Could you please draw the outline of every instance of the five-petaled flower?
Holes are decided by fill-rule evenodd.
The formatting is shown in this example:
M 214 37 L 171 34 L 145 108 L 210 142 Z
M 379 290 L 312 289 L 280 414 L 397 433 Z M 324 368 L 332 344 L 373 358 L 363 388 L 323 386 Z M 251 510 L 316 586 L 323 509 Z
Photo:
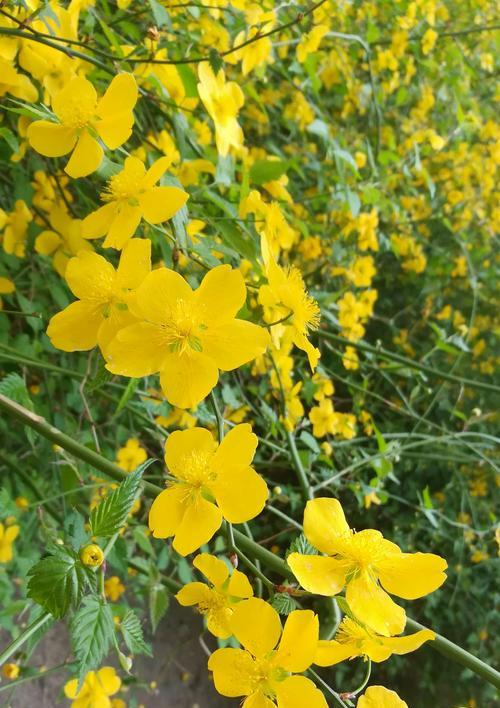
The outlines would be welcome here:
M 246 576 L 235 568 L 230 572 L 225 562 L 208 553 L 203 553 L 196 556 L 193 561 L 193 565 L 206 577 L 211 585 L 201 582 L 191 582 L 187 584 L 177 593 L 176 598 L 181 605 L 186 606 L 196 605 L 198 610 L 206 617 L 208 630 L 215 636 L 225 639 L 231 636 L 232 632 L 230 622 L 236 604 L 253 596 L 253 590 Z
M 224 648 L 216 650 L 209 659 L 208 667 L 213 673 L 215 687 L 220 694 L 229 697 L 245 696 L 242 708 L 273 708 L 277 705 L 281 708 L 294 708 L 298 706 L 310 708 L 327 708 L 326 700 L 311 680 L 299 674 L 307 670 L 313 662 L 318 640 L 319 625 L 317 616 L 310 610 L 295 610 L 288 616 L 283 630 L 278 613 L 262 599 L 251 598 L 238 604 L 234 610 L 231 622 L 232 632 L 243 648 Z
M 138 98 L 138 90 L 134 77 L 127 73 L 121 73 L 114 77 L 103 96 L 99 99 L 93 84 L 83 77 L 76 76 L 52 98 L 52 108 L 59 122 L 53 122 L 46 120 L 34 121 L 28 128 L 27 135 L 30 145 L 38 152 L 47 157 L 60 157 L 72 152 L 64 171 L 73 178 L 87 176 L 99 168 L 104 154 L 103 148 L 96 138 L 96 134 L 108 148 L 113 150 L 121 146 L 131 135 L 134 121 L 133 110 Z
M 246 301 L 246 288 L 242 274 L 228 265 L 221 265 L 208 272 L 197 290 L 193 291 L 187 281 L 175 271 L 162 267 L 148 274 L 138 289 L 131 309 L 140 321 L 120 330 L 106 351 L 107 369 L 113 373 L 133 377 L 146 376 L 160 371 L 161 387 L 169 403 L 180 408 L 191 408 L 205 398 L 218 382 L 219 370 L 227 371 L 235 369 L 262 354 L 268 346 L 270 336 L 263 327 L 235 317 Z
M 233 428 L 218 446 L 209 430 L 201 428 L 174 432 L 168 437 L 165 447 L 165 459 L 169 472 L 175 479 L 154 501 L 149 514 L 149 526 L 156 538 L 174 537 L 173 548 L 182 555 L 187 555 L 209 541 L 220 527 L 223 518 L 232 523 L 243 523 L 255 517 L 263 510 L 268 494 L 266 483 L 250 465 L 257 446 L 257 437 L 252 433 L 250 424 L 241 424 Z
M 385 539 L 379 531 L 370 529 L 354 532 L 348 526 L 339 500 L 327 498 L 318 498 L 307 503 L 304 514 L 304 532 L 309 542 L 328 557 L 317 555 L 289 554 L 288 563 L 302 587 L 311 592 L 327 596 L 337 595 L 346 585 L 346 599 L 351 610 L 357 619 L 378 633 L 387 637 L 401 633 L 405 627 L 406 619 L 405 611 L 393 602 L 387 592 L 408 600 L 423 597 L 440 587 L 446 578 L 444 571 L 447 567 L 446 561 L 437 555 L 428 553 L 403 553 L 397 545 Z
M 143 162 L 136 157 L 127 157 L 123 169 L 118 173 L 110 178 L 106 191 L 101 195 L 101 199 L 107 203 L 90 214 L 82 222 L 82 232 L 84 237 L 90 239 L 99 238 L 106 235 L 103 247 L 111 247 L 121 250 L 135 232 L 142 218 L 153 225 L 170 219 L 187 202 L 188 194 L 180 188 L 173 186 L 155 186 L 171 163 L 168 157 L 159 158 L 147 171 Z

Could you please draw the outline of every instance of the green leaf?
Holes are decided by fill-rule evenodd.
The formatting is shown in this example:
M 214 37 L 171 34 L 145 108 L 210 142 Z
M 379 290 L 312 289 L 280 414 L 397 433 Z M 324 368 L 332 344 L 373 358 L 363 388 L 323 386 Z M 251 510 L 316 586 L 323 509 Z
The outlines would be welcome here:
M 19 148 L 19 144 L 17 139 L 13 132 L 9 129 L 3 126 L 0 130 L 0 137 L 4 139 L 13 152 L 18 152 Z
M 144 640 L 141 624 L 139 619 L 133 610 L 128 610 L 120 624 L 120 627 L 125 643 L 132 654 L 144 654 L 148 656 L 152 656 L 152 652 L 150 647 Z
M 197 83 L 197 79 L 196 75 L 192 69 L 187 65 L 180 64 L 175 67 L 181 79 L 186 93 L 186 97 L 191 98 L 198 97 Z
M 295 552 L 306 555 L 315 555 L 319 552 L 309 543 L 304 534 L 300 534 L 297 538 L 292 541 L 286 553 L 286 557 L 292 553 Z
M 285 173 L 288 168 L 288 163 L 278 160 L 258 160 L 252 164 L 250 171 L 250 181 L 255 184 L 260 185 L 280 178 Z
M 219 52 L 215 48 L 211 48 L 209 52 L 209 63 L 215 75 L 217 75 L 223 65 L 223 60 Z
M 131 378 L 128 383 L 120 399 L 115 412 L 115 416 L 119 414 L 125 407 L 135 392 L 140 381 L 140 379 L 136 378 Z
M 155 583 L 150 586 L 149 597 L 149 611 L 151 624 L 153 633 L 156 632 L 159 623 L 167 611 L 169 604 L 169 594 L 166 588 L 159 583 Z
M 114 625 L 112 613 L 109 605 L 94 597 L 88 597 L 73 618 L 70 627 L 71 640 L 73 652 L 78 663 L 78 671 L 80 682 L 89 670 L 97 669 L 108 652 L 114 632 Z
M 222 220 L 218 222 L 217 227 L 220 233 L 223 243 L 231 248 L 239 255 L 250 260 L 254 260 L 256 255 L 254 244 L 249 238 L 245 238 L 243 233 L 236 224 L 230 221 L 224 221 Z
M 158 27 L 166 27 L 170 26 L 170 18 L 168 13 L 166 9 L 156 0 L 149 0 L 149 4 L 151 8 L 153 15 L 155 21 Z
M 138 495 L 142 475 L 144 471 L 154 460 L 149 460 L 138 467 L 136 471 L 128 475 L 120 485 L 103 499 L 92 511 L 90 517 L 91 534 L 95 536 L 110 537 L 119 531 L 125 523 L 135 501 Z
M 289 615 L 292 611 L 296 610 L 299 606 L 297 602 L 290 594 L 286 593 L 276 593 L 271 601 L 271 605 L 280 615 Z
M 76 553 L 62 547 L 56 555 L 51 555 L 37 562 L 28 572 L 29 579 L 27 595 L 57 619 L 62 617 L 72 608 L 76 607 L 82 598 L 85 587 L 92 584 L 91 571 L 82 565 Z

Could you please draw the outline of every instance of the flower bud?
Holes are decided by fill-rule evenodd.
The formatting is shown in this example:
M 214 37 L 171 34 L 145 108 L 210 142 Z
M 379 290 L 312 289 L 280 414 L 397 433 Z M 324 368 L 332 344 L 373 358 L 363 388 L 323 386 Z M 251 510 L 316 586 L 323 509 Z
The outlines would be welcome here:
M 94 567 L 99 567 L 103 563 L 104 559 L 104 555 L 102 549 L 96 544 L 90 544 L 81 549 L 80 554 L 80 559 L 83 564 L 87 566 Z

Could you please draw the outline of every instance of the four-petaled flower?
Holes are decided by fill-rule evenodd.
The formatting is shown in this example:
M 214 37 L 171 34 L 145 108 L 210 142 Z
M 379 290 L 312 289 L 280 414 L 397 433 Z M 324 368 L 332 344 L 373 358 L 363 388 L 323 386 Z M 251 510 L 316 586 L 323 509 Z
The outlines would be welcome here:
M 230 572 L 225 562 L 205 552 L 196 556 L 193 561 L 193 565 L 206 577 L 211 585 L 201 582 L 192 582 L 187 584 L 177 593 L 176 598 L 181 605 L 186 606 L 196 605 L 198 610 L 206 617 L 208 630 L 215 636 L 225 639 L 231 636 L 232 632 L 230 622 L 236 604 L 253 596 L 253 590 L 246 576 L 235 568 Z
M 401 633 L 405 627 L 406 619 L 405 611 L 393 602 L 387 592 L 408 600 L 422 597 L 436 590 L 445 581 L 447 564 L 443 558 L 429 553 L 403 553 L 397 545 L 385 539 L 379 531 L 370 529 L 354 532 L 348 526 L 341 506 L 337 499 L 320 498 L 307 502 L 304 514 L 304 532 L 308 540 L 315 548 L 330 557 L 291 553 L 287 559 L 290 567 L 303 588 L 318 595 L 334 596 L 346 586 L 346 600 L 355 617 L 376 632 L 387 637 Z
M 255 517 L 263 510 L 268 494 L 266 483 L 250 465 L 257 446 L 257 437 L 252 433 L 250 424 L 241 424 L 233 428 L 218 446 L 209 430 L 201 428 L 174 432 L 168 437 L 165 447 L 165 460 L 170 473 L 176 479 L 154 501 L 149 513 L 149 526 L 156 538 L 174 537 L 173 548 L 182 555 L 187 555 L 209 541 L 221 525 L 223 518 L 232 523 L 243 523 Z

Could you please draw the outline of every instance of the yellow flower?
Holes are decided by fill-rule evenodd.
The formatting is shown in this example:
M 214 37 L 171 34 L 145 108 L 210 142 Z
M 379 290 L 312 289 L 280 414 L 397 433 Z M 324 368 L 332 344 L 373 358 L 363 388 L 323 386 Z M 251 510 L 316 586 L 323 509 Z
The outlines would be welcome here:
M 374 685 L 368 688 L 364 694 L 359 699 L 357 703 L 357 708 L 408 708 L 407 703 L 399 698 L 399 696 L 393 691 L 381 686 Z
M 15 680 L 19 675 L 20 671 L 20 667 L 15 663 L 5 663 L 2 668 L 2 673 L 4 677 L 10 680 Z
M 104 559 L 104 555 L 102 549 L 96 544 L 89 544 L 81 549 L 80 554 L 80 559 L 83 564 L 92 567 L 99 567 L 103 563 Z
M 35 250 L 40 254 L 53 257 L 53 267 L 60 276 L 64 277 L 70 256 L 75 256 L 82 250 L 93 251 L 92 247 L 81 235 L 82 222 L 78 219 L 73 219 L 62 205 L 55 203 L 49 214 L 48 218 L 51 229 L 42 231 L 35 240 Z
M 23 200 L 16 200 L 13 211 L 7 214 L 0 208 L 0 231 L 4 230 L 2 241 L 4 250 L 7 254 L 11 254 L 22 259 L 25 255 L 25 249 L 27 236 L 28 226 L 32 219 L 32 215 L 26 204 Z
M 150 258 L 151 244 L 150 240 L 132 239 L 128 243 L 122 253 L 117 270 L 105 258 L 95 253 L 83 251 L 69 261 L 65 274 L 68 284 L 74 295 L 80 299 L 52 317 L 47 328 L 47 334 L 56 348 L 66 351 L 83 351 L 91 349 L 98 343 L 103 352 L 118 330 L 136 320 L 127 307 L 133 292 L 141 283 L 150 269 Z
M 349 269 L 347 269 L 346 274 L 347 278 L 357 287 L 370 287 L 373 278 L 377 272 L 374 261 L 373 256 L 361 256 L 356 259 Z
M 297 46 L 297 59 L 301 64 L 306 60 L 310 53 L 316 52 L 324 36 L 328 33 L 329 29 L 328 25 L 321 24 L 316 26 L 308 33 L 303 36 Z
M 0 563 L 6 563 L 12 560 L 13 556 L 13 543 L 19 534 L 20 528 L 18 525 L 4 526 L 4 524 L 0 522 Z
M 87 673 L 80 691 L 78 691 L 78 679 L 73 679 L 66 683 L 64 687 L 64 693 L 66 697 L 73 700 L 72 704 L 73 708 L 110 708 L 111 704 L 109 697 L 118 692 L 121 686 L 121 680 L 116 674 L 114 667 L 104 667 L 97 672 L 91 671 Z
M 105 151 L 94 136 L 95 132 L 106 146 L 113 150 L 119 147 L 130 137 L 134 120 L 133 111 L 139 92 L 134 78 L 131 74 L 123 73 L 114 77 L 103 97 L 99 99 L 91 82 L 82 77 L 75 77 L 53 97 L 52 107 L 58 122 L 43 120 L 33 122 L 28 128 L 27 135 L 31 146 L 42 155 L 49 157 L 58 157 L 72 153 L 64 171 L 72 178 L 84 177 L 95 171 L 101 163 Z
M 0 58 L 0 96 L 7 94 L 23 100 L 29 103 L 35 103 L 38 98 L 38 91 L 27 76 L 18 72 L 10 61 Z
M 222 648 L 212 653 L 207 666 L 213 673 L 215 687 L 220 694 L 229 697 L 245 696 L 244 708 L 273 708 L 278 704 L 280 708 L 294 708 L 298 706 L 312 708 L 327 708 L 326 700 L 311 680 L 303 676 L 295 675 L 307 670 L 313 662 L 318 640 L 318 617 L 310 610 L 295 610 L 288 616 L 283 630 L 278 613 L 262 599 L 251 598 L 238 604 L 234 610 L 231 622 L 232 632 L 243 648 Z
M 381 662 L 386 660 L 393 654 L 401 655 L 417 650 L 424 642 L 435 639 L 435 635 L 433 631 L 426 629 L 407 636 L 385 637 L 374 632 L 349 617 L 344 618 L 333 640 L 323 640 L 319 641 L 314 663 L 323 666 L 330 666 L 346 660 L 361 656 L 370 659 L 375 662 Z
M 100 198 L 107 203 L 86 217 L 81 225 L 84 238 L 93 239 L 106 235 L 103 246 L 121 249 L 134 234 L 142 219 L 150 223 L 155 224 L 168 220 L 187 202 L 188 194 L 178 187 L 155 185 L 170 165 L 170 159 L 166 157 L 158 159 L 147 171 L 143 162 L 135 157 L 127 157 L 123 169 L 109 180 L 107 188 Z
M 272 322 L 284 321 L 272 327 L 276 345 L 282 338 L 286 341 L 289 337 L 293 344 L 306 353 L 312 370 L 316 368 L 320 354 L 319 350 L 312 345 L 308 339 L 309 331 L 318 328 L 320 319 L 320 311 L 317 303 L 307 292 L 300 270 L 294 266 L 286 270 L 279 266 L 271 252 L 266 238 L 262 237 L 262 252 L 268 284 L 260 287 L 259 292 L 259 301 L 266 310 L 266 319 Z
M 15 286 L 14 282 L 7 278 L 0 275 L 0 311 L 3 307 L 3 303 L 2 300 L 1 295 L 7 295 L 12 294 L 15 290 Z
M 358 354 L 355 348 L 351 346 L 346 346 L 344 354 L 342 358 L 342 363 L 345 369 L 350 370 L 357 370 L 359 367 L 359 359 Z
M 318 406 L 312 408 L 309 414 L 309 419 L 313 425 L 313 433 L 314 437 L 320 438 L 328 434 L 328 433 L 333 434 L 333 427 L 335 419 L 335 413 L 333 409 L 333 404 L 331 400 L 325 398 L 320 401 Z
M 346 600 L 357 619 L 379 634 L 389 636 L 403 632 L 406 620 L 405 611 L 394 603 L 387 592 L 409 600 L 422 597 L 436 590 L 445 580 L 446 561 L 437 555 L 426 553 L 402 553 L 397 545 L 385 539 L 379 531 L 371 529 L 355 532 L 349 529 L 341 506 L 337 499 L 319 498 L 307 503 L 304 514 L 304 532 L 309 542 L 328 557 L 316 555 L 289 554 L 288 562 L 294 574 L 305 589 L 316 594 L 328 596 L 336 595 L 347 585 Z
M 29 503 L 28 499 L 25 498 L 27 497 L 19 496 L 14 499 L 15 503 L 18 508 L 24 511 L 25 510 L 29 507 Z
M 363 251 L 370 250 L 375 251 L 379 251 L 379 246 L 376 233 L 376 229 L 378 225 L 378 213 L 374 207 L 369 213 L 361 213 L 355 221 L 355 227 L 358 232 L 358 247 Z
M 207 628 L 214 636 L 225 639 L 231 636 L 232 632 L 230 624 L 234 608 L 239 601 L 253 596 L 253 590 L 246 576 L 235 568 L 230 575 L 227 564 L 212 555 L 203 553 L 196 556 L 193 561 L 193 565 L 208 579 L 210 586 L 201 582 L 192 582 L 187 584 L 177 593 L 176 598 L 181 605 L 186 606 L 197 605 L 198 610 L 207 617 Z
M 163 392 L 169 403 L 180 408 L 190 408 L 199 403 L 217 384 L 220 369 L 226 371 L 235 369 L 263 353 L 269 344 L 269 335 L 265 329 L 247 321 L 236 319 L 236 315 L 246 301 L 246 287 L 241 273 L 227 265 L 221 265 L 208 272 L 197 290 L 193 291 L 185 279 L 175 271 L 162 267 L 148 274 L 137 291 L 132 310 L 141 321 L 122 329 L 106 351 L 107 367 L 112 373 L 133 377 L 147 376 L 160 371 L 160 381 Z
M 250 424 L 242 424 L 233 428 L 218 446 L 209 430 L 201 428 L 174 432 L 168 437 L 165 447 L 165 459 L 169 472 L 176 479 L 154 501 L 149 513 L 149 526 L 156 538 L 174 537 L 173 548 L 182 555 L 187 555 L 209 541 L 219 528 L 224 518 L 233 523 L 243 523 L 257 516 L 263 510 L 268 494 L 267 485 L 250 465 L 257 446 L 257 437 L 252 433 Z
M 421 46 L 422 48 L 422 53 L 426 56 L 431 52 L 435 45 L 438 37 L 438 33 L 434 30 L 432 28 L 428 28 L 424 34 L 422 38 Z
M 132 472 L 142 463 L 147 459 L 147 453 L 136 438 L 130 438 L 123 447 L 118 450 L 117 455 L 117 461 L 119 466 L 127 472 Z
M 125 587 L 118 576 L 112 576 L 105 580 L 104 587 L 104 591 L 107 598 L 114 602 L 118 601 L 121 596 L 125 591 Z
M 244 95 L 242 90 L 236 82 L 226 82 L 225 73 L 221 68 L 216 76 L 207 61 L 199 64 L 198 71 L 199 82 L 197 86 L 200 97 L 207 111 L 215 123 L 215 134 L 217 149 L 221 156 L 227 155 L 231 147 L 237 151 L 242 150 L 244 137 L 243 132 L 237 120 L 238 111 L 244 105 Z

